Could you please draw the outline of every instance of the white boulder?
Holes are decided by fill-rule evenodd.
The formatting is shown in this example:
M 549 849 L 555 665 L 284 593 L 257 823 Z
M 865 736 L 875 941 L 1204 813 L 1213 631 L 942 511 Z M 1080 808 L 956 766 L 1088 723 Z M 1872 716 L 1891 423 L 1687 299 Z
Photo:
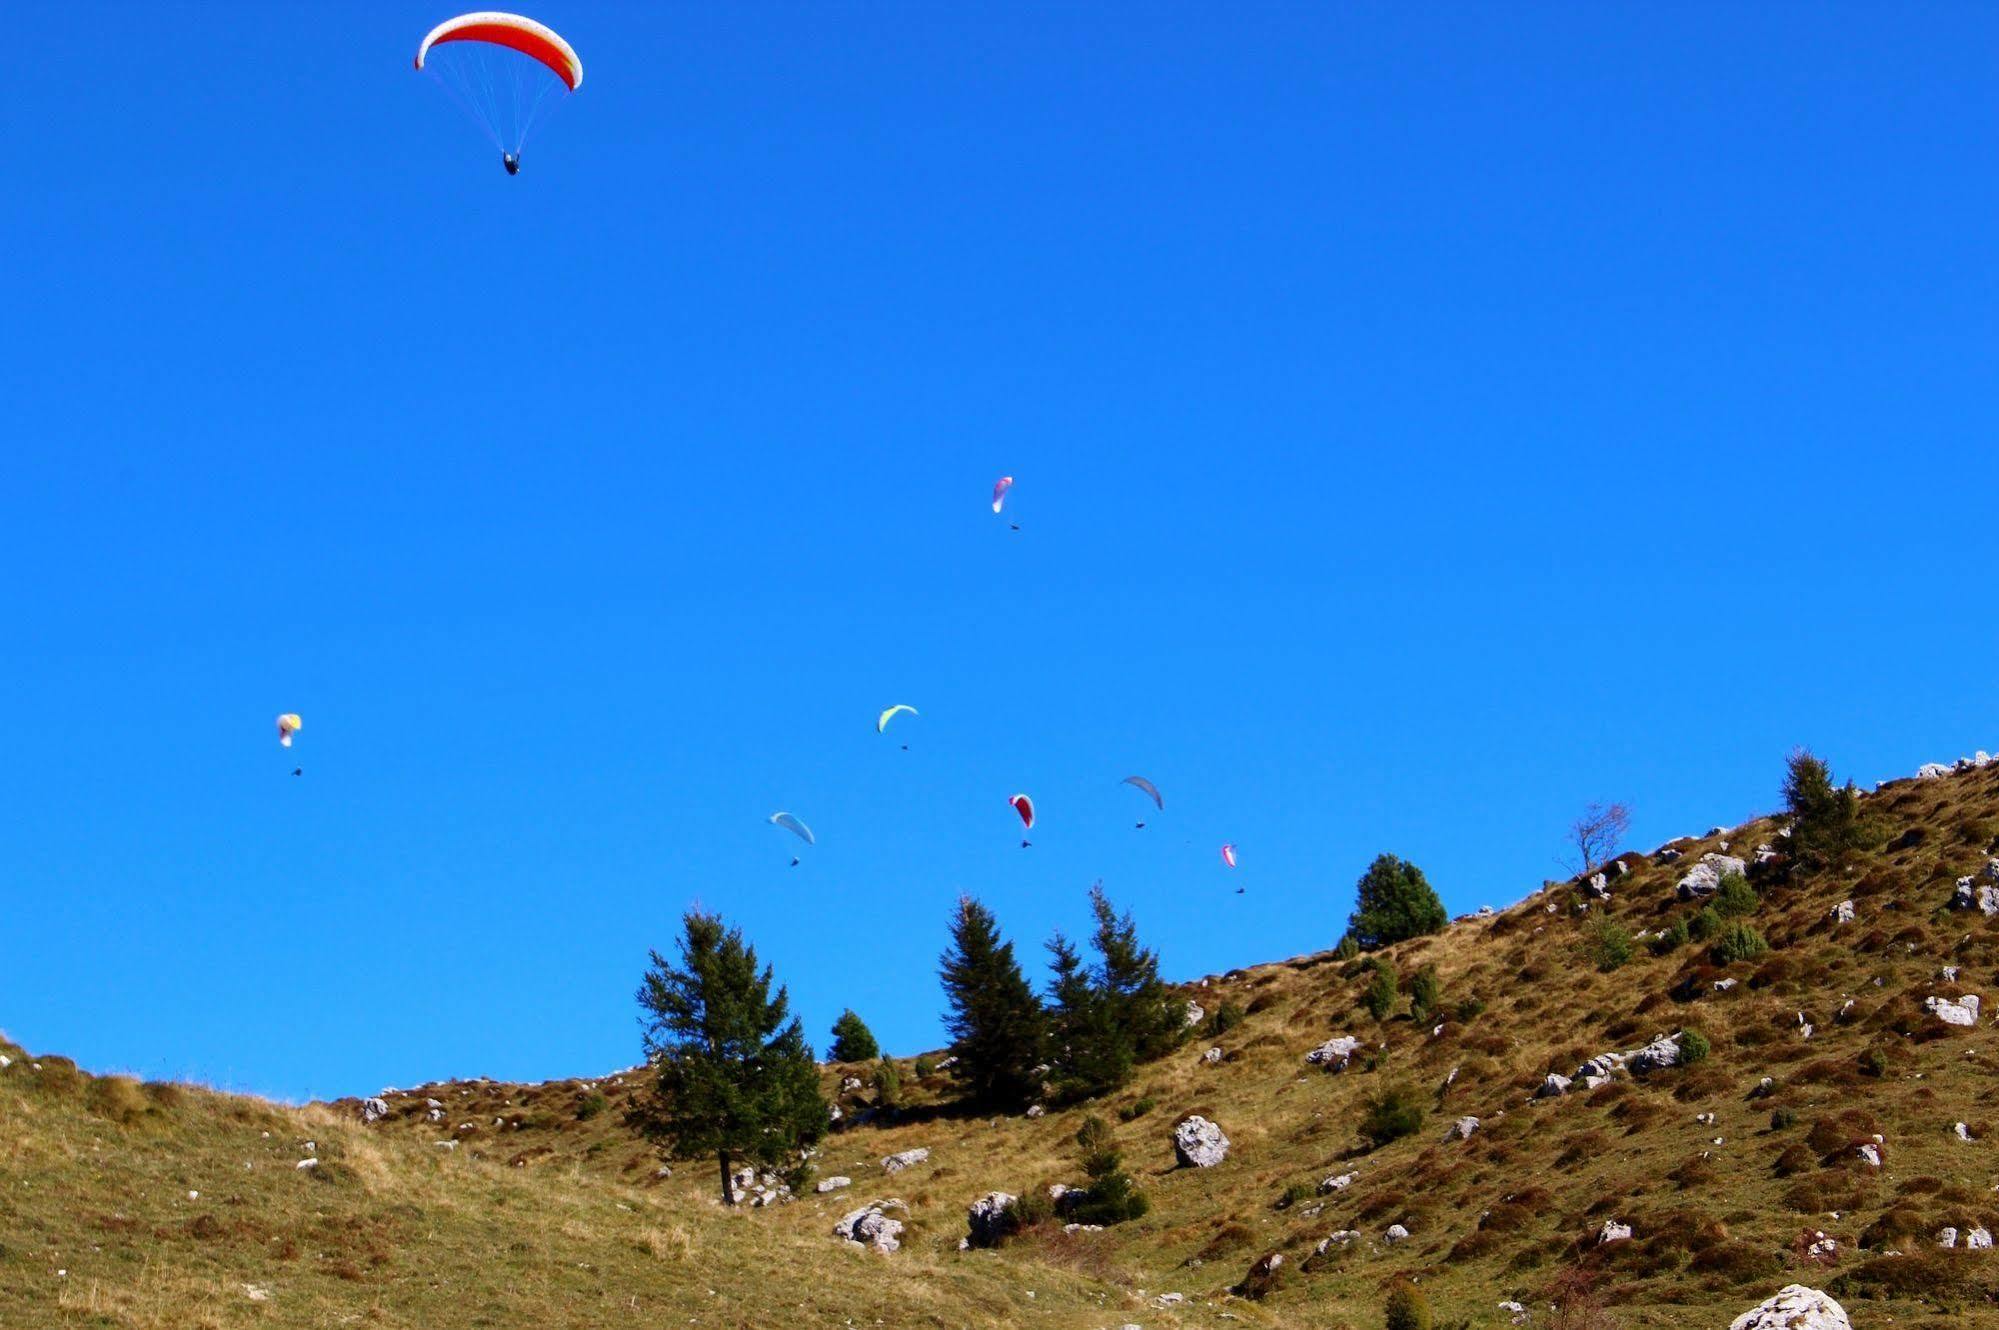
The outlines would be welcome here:
M 1362 1045 L 1361 1041 L 1355 1037 L 1342 1035 L 1331 1038 L 1307 1053 L 1304 1059 L 1308 1065 L 1318 1066 L 1330 1071 L 1339 1071 L 1345 1069 Z
M 1193 1115 L 1176 1125 L 1173 1131 L 1173 1142 L 1176 1156 L 1181 1165 L 1199 1168 L 1211 1167 L 1220 1163 L 1226 1158 L 1230 1142 L 1218 1125 L 1199 1115 Z
M 834 1236 L 881 1253 L 891 1253 L 898 1250 L 904 1226 L 901 1221 L 890 1218 L 884 1211 L 889 1208 L 902 1208 L 899 1201 L 872 1202 L 844 1216 L 834 1227 Z
M 1731 873 L 1739 875 L 1747 873 L 1747 864 L 1740 858 L 1709 851 L 1677 883 L 1677 893 L 1682 900 L 1690 900 L 1710 895 L 1717 891 L 1722 878 Z
M 1971 1027 L 1977 1024 L 1980 1007 L 1980 997 L 1975 994 L 1965 994 L 1955 1000 L 1934 996 L 1927 997 L 1924 1002 L 1925 1009 L 1945 1023 L 1954 1026 Z
M 1728 1330 L 1853 1330 L 1844 1307 L 1824 1292 L 1794 1284 L 1786 1287 L 1758 1306 L 1736 1318 Z

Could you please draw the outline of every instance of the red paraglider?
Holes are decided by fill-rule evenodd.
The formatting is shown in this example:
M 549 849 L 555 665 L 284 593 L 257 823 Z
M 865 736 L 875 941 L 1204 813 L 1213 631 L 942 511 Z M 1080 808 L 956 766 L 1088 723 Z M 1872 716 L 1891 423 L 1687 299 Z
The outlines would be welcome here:
M 414 58 L 415 69 L 430 73 L 462 106 L 501 151 L 504 168 L 509 175 L 518 175 L 526 137 L 552 96 L 558 102 L 581 86 L 584 71 L 574 48 L 558 33 L 533 19 L 494 10 L 463 14 L 437 25 L 424 37 Z
M 1025 832 L 1031 830 L 1035 821 L 1035 812 L 1033 803 L 1030 797 L 1024 793 L 1012 796 L 1008 801 L 1020 818 Z M 1030 848 L 1031 842 L 1023 837 L 1021 844 L 1022 848 Z
M 1235 847 L 1231 842 L 1222 846 L 1220 852 L 1222 860 L 1226 866 L 1232 869 L 1237 866 Z

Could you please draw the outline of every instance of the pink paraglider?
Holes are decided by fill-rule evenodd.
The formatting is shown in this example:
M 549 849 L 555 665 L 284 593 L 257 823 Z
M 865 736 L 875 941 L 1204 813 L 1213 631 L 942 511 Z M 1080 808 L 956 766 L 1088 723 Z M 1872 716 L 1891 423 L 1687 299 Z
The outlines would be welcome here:
M 1237 865 L 1235 847 L 1231 842 L 1222 846 L 1220 852 L 1221 858 L 1225 865 L 1233 870 Z

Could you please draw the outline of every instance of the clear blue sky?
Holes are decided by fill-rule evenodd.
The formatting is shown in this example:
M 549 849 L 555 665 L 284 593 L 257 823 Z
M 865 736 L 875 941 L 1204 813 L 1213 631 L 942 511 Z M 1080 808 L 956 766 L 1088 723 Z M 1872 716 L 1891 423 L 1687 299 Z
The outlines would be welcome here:
M 1331 945 L 1376 852 L 1413 857 L 1456 911 L 1515 899 L 1555 872 L 1564 826 L 1589 798 L 1629 800 L 1641 846 L 1772 807 L 1786 751 L 1807 742 L 1864 782 L 1999 741 L 1989 521 L 1994 484 L 1999 12 L 1967 5 L 583 5 L 536 9 L 576 43 L 588 76 L 509 180 L 462 113 L 408 63 L 435 6 L 33 5 L 11 11 L 0 139 L 0 452 L 0 1024 L 33 1048 L 296 1098 L 455 1075 L 587 1075 L 636 1060 L 635 982 L 693 901 L 740 923 L 787 984 L 816 1044 L 850 1003 L 901 1053 L 940 1043 L 935 962 L 958 893 L 987 900 L 1034 967 L 1100 876 L 1180 978 Z M 802 868 L 766 815 L 782 807 L 819 832 Z M 905 753 L 871 729 L 891 701 L 919 706 Z M 1129 773 L 1156 779 L 1168 806 L 1138 833 Z M 1033 792 L 1044 823 L 1023 852 L 1005 799 Z M 1015 534 L 986 507 L 998 474 L 1014 474 Z M 307 718 L 292 755 L 270 733 L 281 710 Z

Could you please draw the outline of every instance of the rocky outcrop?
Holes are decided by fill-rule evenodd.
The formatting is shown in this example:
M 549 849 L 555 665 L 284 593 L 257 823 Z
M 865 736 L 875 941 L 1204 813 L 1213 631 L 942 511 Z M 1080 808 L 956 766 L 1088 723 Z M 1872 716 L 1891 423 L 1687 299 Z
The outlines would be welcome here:
M 1924 1009 L 1946 1024 L 1964 1027 L 1975 1027 L 1978 1021 L 1981 1002 L 1977 994 L 1965 994 L 1955 1000 L 1931 995 L 1924 1000 Z
M 1644 1072 L 1665 1069 L 1679 1065 L 1682 1055 L 1681 1044 L 1682 1034 L 1676 1033 L 1671 1035 L 1663 1035 L 1641 1048 L 1627 1055 L 1625 1059 L 1626 1066 L 1633 1072 Z
M 821 1195 L 852 1186 L 850 1177 L 836 1175 L 820 1179 L 815 1185 L 815 1191 Z
M 1205 1017 L 1206 1013 L 1204 1008 L 1197 1002 L 1190 1000 L 1185 1004 L 1185 1025 L 1189 1027 L 1198 1025 Z
M 1218 1125 L 1199 1115 L 1193 1115 L 1178 1123 L 1173 1130 L 1173 1141 L 1176 1157 L 1182 1166 L 1200 1168 L 1211 1167 L 1220 1163 L 1226 1158 L 1230 1142 Z
M 1856 916 L 1854 902 L 1850 899 L 1839 902 L 1828 914 L 1828 921 L 1836 925 L 1854 922 Z
M 1358 1038 L 1343 1035 L 1331 1038 L 1307 1053 L 1304 1059 L 1308 1065 L 1318 1066 L 1330 1071 L 1340 1071 L 1345 1069 L 1362 1045 Z
M 846 1215 L 835 1225 L 834 1234 L 840 1238 L 882 1253 L 898 1251 L 904 1226 L 902 1222 L 888 1217 L 885 1211 L 889 1209 L 907 1209 L 899 1200 L 873 1202 Z
M 1786 1287 L 1758 1306 L 1736 1318 L 1728 1330 L 1852 1330 L 1851 1323 L 1843 1307 L 1826 1293 L 1800 1285 L 1794 1284 Z
M 890 1155 L 881 1160 L 881 1165 L 886 1173 L 893 1174 L 928 1160 L 930 1156 L 929 1148 L 919 1147 Z
M 1475 1116 L 1466 1116 L 1458 1118 L 1448 1129 L 1443 1139 L 1446 1143 L 1468 1139 L 1480 1128 L 1480 1119 Z
M 1391 1245 L 1406 1240 L 1410 1235 L 1409 1230 L 1399 1222 L 1391 1225 L 1384 1231 L 1383 1241 Z
M 361 1117 L 364 1124 L 371 1124 L 387 1116 L 390 1110 L 386 1101 L 379 1097 L 370 1097 L 361 1101 Z
M 1748 870 L 1745 861 L 1737 857 L 1710 852 L 1705 854 L 1679 881 L 1676 889 L 1680 900 L 1692 900 L 1710 895 L 1718 890 L 1722 878 L 1730 874 L 1743 875 Z
M 1598 1246 L 1631 1239 L 1633 1235 L 1633 1228 L 1628 1224 L 1613 1219 L 1605 1221 L 1597 1235 L 1596 1241 Z
M 1012 1194 L 993 1190 L 972 1202 L 967 1211 L 969 1245 L 976 1247 L 989 1247 L 997 1245 L 1007 1234 L 1012 1221 L 1009 1212 L 1016 1199 Z
M 1552 1098 L 1567 1093 L 1573 1083 L 1570 1077 L 1551 1072 L 1547 1074 L 1542 1083 L 1535 1093 L 1535 1098 Z
M 1976 909 L 1986 916 L 1999 915 L 1999 859 L 1989 859 L 1981 875 L 1968 875 L 1957 880 L 1951 908 L 1966 910 Z

